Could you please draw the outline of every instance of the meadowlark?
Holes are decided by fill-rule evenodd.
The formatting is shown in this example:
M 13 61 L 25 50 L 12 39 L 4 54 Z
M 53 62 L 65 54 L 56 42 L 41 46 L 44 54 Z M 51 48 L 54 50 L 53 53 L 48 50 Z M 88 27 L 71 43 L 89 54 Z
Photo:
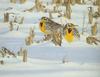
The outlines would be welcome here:
M 63 29 L 63 35 L 66 41 L 71 42 L 73 42 L 75 37 L 80 38 L 80 35 L 74 24 L 70 23 L 68 23 L 68 25 L 67 23 Z
M 42 17 L 40 23 L 40 28 L 41 32 L 42 32 L 47 35 L 50 35 L 53 43 L 56 45 L 57 45 L 61 46 L 62 40 L 62 34 L 63 26 L 62 25 L 57 23 L 46 17 Z
M 42 17 L 40 23 L 40 30 L 45 33 L 50 33 L 61 30 L 62 28 L 63 30 L 63 26 L 62 25 L 57 23 L 46 17 Z

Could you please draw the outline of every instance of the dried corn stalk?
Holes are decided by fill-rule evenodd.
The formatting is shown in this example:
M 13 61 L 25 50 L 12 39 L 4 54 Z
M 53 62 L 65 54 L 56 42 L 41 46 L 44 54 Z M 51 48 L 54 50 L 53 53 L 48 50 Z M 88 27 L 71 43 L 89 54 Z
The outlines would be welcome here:
M 9 20 L 9 13 L 4 13 L 4 22 L 8 22 Z
M 23 62 L 27 62 L 27 50 L 25 48 L 23 51 Z
M 29 37 L 30 35 L 33 39 L 35 37 L 34 28 L 30 28 Z
M 16 0 L 10 0 L 11 3 L 16 3 Z
M 16 57 L 15 53 L 10 51 L 10 50 L 4 47 L 2 47 L 2 53 L 4 57 L 7 55 L 11 56 Z
M 96 35 L 97 33 L 97 23 L 95 23 L 91 28 L 91 33 L 92 35 Z
M 2 60 L 0 60 L 0 64 L 3 65 L 4 65 L 4 61 Z
M 89 23 L 92 24 L 93 20 L 93 11 L 92 7 L 89 7 L 89 14 L 88 12 Z
M 33 42 L 33 38 L 30 36 L 28 36 L 25 40 L 26 45 L 31 45 Z
M 70 0 L 67 1 L 65 0 L 64 4 L 66 8 L 66 12 L 65 17 L 66 15 L 68 19 L 71 19 L 71 4 Z
M 13 22 L 11 21 L 8 23 L 10 24 L 9 29 L 11 32 L 13 29 Z
M 92 45 L 93 44 L 98 45 L 99 42 L 100 44 L 100 39 L 99 41 L 96 37 L 88 36 L 86 39 L 86 41 L 87 43 Z
M 27 37 L 26 37 L 25 41 L 26 45 L 31 45 L 33 43 L 33 39 L 35 35 L 34 30 L 34 28 L 30 28 L 29 36 Z

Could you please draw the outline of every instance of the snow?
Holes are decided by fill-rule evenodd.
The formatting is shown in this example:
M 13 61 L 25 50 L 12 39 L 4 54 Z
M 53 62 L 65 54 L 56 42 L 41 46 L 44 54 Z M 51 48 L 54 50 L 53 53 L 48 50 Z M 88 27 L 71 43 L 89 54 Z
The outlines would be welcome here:
M 69 62 L 65 64 L 60 63 L 62 62 L 56 61 L 49 61 L 36 59 L 32 59 L 28 58 L 28 62 L 27 63 L 23 63 L 19 61 L 19 62 L 16 63 L 18 64 L 12 63 L 14 64 L 10 63 L 3 65 L 5 66 L 0 66 L 0 75 L 3 77 L 14 77 L 12 76 L 19 77 L 28 77 L 26 76 L 33 77 L 41 77 L 39 76 L 44 77 L 48 77 L 46 76 L 51 77 L 56 77 L 54 76 L 61 77 L 67 77 L 65 76 L 73 77 L 77 77 L 75 76 L 80 77 L 84 76 L 87 77 L 98 77 L 100 76 L 99 71 L 100 73 L 100 68 L 98 67 L 100 64 L 81 64 L 70 62 Z
M 95 12 L 97 8 L 96 6 L 94 7 L 91 2 L 87 1 L 87 3 L 86 5 L 82 5 L 76 4 L 72 6 L 71 5 L 72 11 L 72 17 L 69 21 L 66 17 L 60 17 L 58 18 L 59 13 L 53 13 L 52 15 L 53 19 L 52 20 L 60 24 L 64 25 L 68 23 L 73 23 L 76 25 L 78 25 L 78 27 L 77 27 L 80 33 L 81 34 L 80 39 L 73 39 L 75 40 L 71 43 L 69 43 L 63 38 L 63 42 L 61 47 L 57 46 L 56 46 L 50 41 L 38 43 L 35 42 L 34 41 L 32 45 L 28 46 L 25 45 L 25 39 L 29 34 L 29 32 L 30 28 L 34 28 L 35 36 L 36 37 L 32 40 L 40 40 L 42 39 L 44 34 L 40 32 L 39 27 L 40 18 L 44 16 L 49 17 L 49 13 L 47 12 L 41 12 L 43 11 L 38 12 L 35 10 L 31 12 L 28 11 L 24 12 L 24 10 L 28 9 L 34 6 L 34 0 L 30 0 L 23 4 L 18 4 L 20 3 L 15 4 L 11 3 L 10 4 L 8 0 L 0 0 L 0 48 L 3 47 L 5 47 L 12 51 L 16 53 L 21 49 L 19 48 L 24 48 L 28 50 L 28 62 L 24 63 L 22 61 L 22 57 L 12 58 L 14 57 L 6 58 L 8 57 L 2 58 L 0 56 L 0 60 L 4 60 L 5 64 L 4 65 L 0 65 L 0 77 L 100 77 L 100 53 L 100 43 L 97 45 L 90 45 L 86 43 L 86 37 L 90 35 L 90 29 L 92 25 L 91 26 L 88 22 L 88 7 L 91 6 L 95 9 L 94 10 Z M 24 17 L 24 23 L 22 24 L 14 23 L 14 29 L 13 31 L 9 31 L 9 28 L 10 24 L 8 23 L 4 23 L 3 20 L 3 14 L 6 12 L 14 13 L 15 16 L 20 16 Z M 53 5 L 51 5 L 51 0 L 42 0 L 45 2 L 43 2 L 46 7 L 47 10 L 48 8 L 48 11 L 52 11 L 55 4 Z M 85 19 L 85 23 L 84 25 L 87 30 L 83 35 L 81 33 L 83 25 L 83 18 L 84 14 L 86 16 Z M 98 26 L 98 32 L 97 37 L 100 38 L 100 18 L 94 21 L 96 21 Z M 61 12 L 65 10 L 65 8 L 64 6 L 60 6 L 59 9 Z M 67 61 L 67 63 L 63 64 L 62 61 L 64 57 Z M 11 7 L 12 9 L 8 10 L 6 9 Z M 14 19 L 10 17 L 10 21 Z M 19 25 L 19 29 L 17 32 L 17 28 Z M 48 1 L 49 5 L 47 7 L 47 3 Z
M 8 32 L 3 35 L 0 36 L 2 37 L 6 37 L 4 38 L 8 37 L 8 38 L 13 36 L 15 38 L 20 37 L 18 38 L 23 37 L 29 36 L 27 34 L 16 31 L 10 31 L 12 32 Z

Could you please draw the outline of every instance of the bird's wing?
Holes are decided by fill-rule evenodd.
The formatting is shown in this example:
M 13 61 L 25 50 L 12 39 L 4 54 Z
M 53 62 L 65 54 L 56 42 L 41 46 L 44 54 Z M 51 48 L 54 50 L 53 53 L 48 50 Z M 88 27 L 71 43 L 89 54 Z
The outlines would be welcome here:
M 74 27 L 73 32 L 74 36 L 78 38 L 80 38 L 80 36 L 79 31 L 75 28 Z
M 56 45 L 57 45 L 61 46 L 62 40 L 62 33 L 60 32 L 53 32 L 52 35 L 53 33 L 52 38 L 52 42 Z

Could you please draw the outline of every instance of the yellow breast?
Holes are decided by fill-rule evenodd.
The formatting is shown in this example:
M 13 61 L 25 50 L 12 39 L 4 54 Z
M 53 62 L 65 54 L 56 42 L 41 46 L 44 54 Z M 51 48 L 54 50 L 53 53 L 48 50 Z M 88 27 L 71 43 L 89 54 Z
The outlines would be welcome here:
M 64 37 L 67 42 L 73 42 L 74 38 L 73 32 L 71 31 L 70 33 L 67 31 Z
M 41 21 L 40 24 L 40 28 L 41 32 L 46 33 L 46 28 L 45 23 Z

